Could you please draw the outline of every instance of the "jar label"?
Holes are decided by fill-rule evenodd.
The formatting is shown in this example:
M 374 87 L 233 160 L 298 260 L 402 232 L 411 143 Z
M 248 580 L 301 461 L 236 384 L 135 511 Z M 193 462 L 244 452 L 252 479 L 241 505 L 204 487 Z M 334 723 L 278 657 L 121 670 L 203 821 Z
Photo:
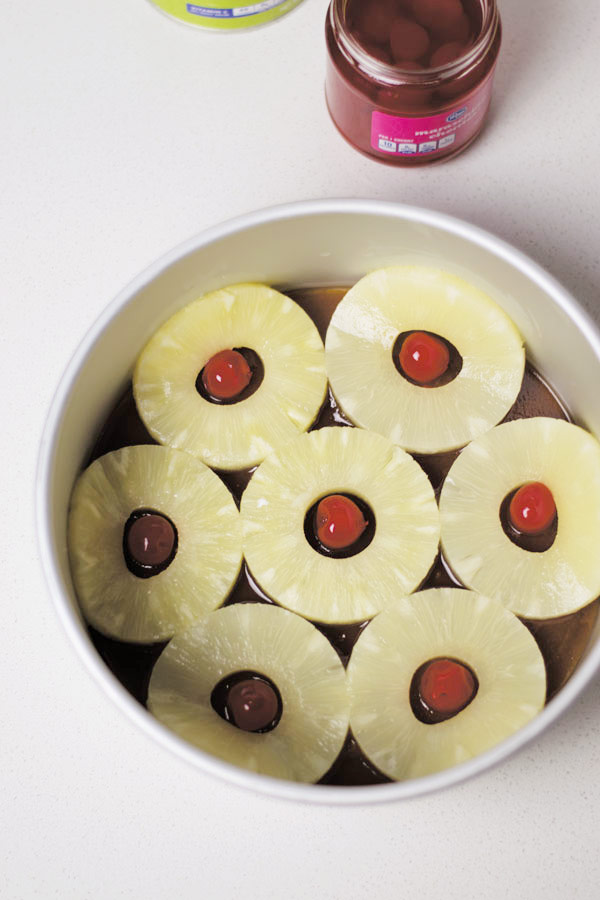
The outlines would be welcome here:
M 220 30 L 245 29 L 271 21 L 285 14 L 299 4 L 302 0 L 240 0 L 201 0 L 197 3 L 184 0 L 150 0 L 158 7 L 168 14 L 180 20 L 196 26 Z
M 227 18 L 246 17 L 260 14 L 283 4 L 286 0 L 264 0 L 262 2 L 231 8 L 219 8 L 209 7 L 198 4 L 186 3 L 187 11 L 191 14 L 211 18 Z
M 420 157 L 460 147 L 471 139 L 481 127 L 491 98 L 492 78 L 488 77 L 480 86 L 467 97 L 461 105 L 440 114 L 423 117 L 410 117 L 391 115 L 373 109 L 371 124 L 371 146 L 377 151 L 392 155 L 407 155 Z

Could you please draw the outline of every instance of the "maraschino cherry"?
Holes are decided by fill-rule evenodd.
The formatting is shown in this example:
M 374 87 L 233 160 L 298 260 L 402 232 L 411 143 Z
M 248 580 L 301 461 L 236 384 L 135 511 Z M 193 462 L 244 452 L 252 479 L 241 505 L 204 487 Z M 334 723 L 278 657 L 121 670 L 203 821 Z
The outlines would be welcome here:
M 232 719 L 235 725 L 242 730 L 250 732 L 259 732 L 265 730 L 277 717 L 279 703 L 277 695 L 269 683 L 261 679 L 249 678 L 241 681 L 231 687 L 227 697 L 227 705 Z
M 228 400 L 237 397 L 248 385 L 252 378 L 252 371 L 243 354 L 236 350 L 226 349 L 214 355 L 206 364 L 202 373 L 203 386 L 208 394 L 218 400 Z
M 400 366 L 405 375 L 413 381 L 425 385 L 434 381 L 447 371 L 450 360 L 450 354 L 447 346 L 441 339 L 427 332 L 415 331 L 408 335 L 403 342 L 400 350 L 399 359 Z
M 318 539 L 322 545 L 331 550 L 345 549 L 353 545 L 361 536 L 368 524 L 361 510 L 353 500 L 341 494 L 331 494 L 322 499 L 318 505 L 316 513 L 316 527 Z
M 126 531 L 126 543 L 127 549 L 134 562 L 144 567 L 160 566 L 168 560 L 173 551 L 176 539 L 176 532 L 171 522 L 165 517 L 158 513 L 153 513 L 140 516 L 132 520 Z
M 474 696 L 475 688 L 475 681 L 469 668 L 459 662 L 449 659 L 437 659 L 428 664 L 421 675 L 419 686 L 419 694 L 420 698 L 427 708 L 436 713 L 448 716 L 456 714 L 466 706 Z
M 551 526 L 557 514 L 555 502 L 552 493 L 548 487 L 540 482 L 530 482 L 521 486 L 513 496 L 509 506 L 509 520 L 513 527 L 518 531 L 525 534 L 537 534 L 543 532 Z

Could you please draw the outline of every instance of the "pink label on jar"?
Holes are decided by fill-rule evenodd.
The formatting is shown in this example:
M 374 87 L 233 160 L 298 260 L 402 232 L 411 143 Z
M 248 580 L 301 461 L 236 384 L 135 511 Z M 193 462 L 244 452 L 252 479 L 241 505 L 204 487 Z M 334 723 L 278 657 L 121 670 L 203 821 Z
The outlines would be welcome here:
M 391 115 L 373 109 L 371 124 L 371 146 L 376 150 L 392 155 L 407 155 L 420 157 L 435 153 L 452 150 L 464 144 L 474 136 L 480 128 L 490 102 L 492 86 L 492 78 L 488 77 L 485 82 L 469 95 L 462 104 L 441 114 L 423 117 L 408 117 Z

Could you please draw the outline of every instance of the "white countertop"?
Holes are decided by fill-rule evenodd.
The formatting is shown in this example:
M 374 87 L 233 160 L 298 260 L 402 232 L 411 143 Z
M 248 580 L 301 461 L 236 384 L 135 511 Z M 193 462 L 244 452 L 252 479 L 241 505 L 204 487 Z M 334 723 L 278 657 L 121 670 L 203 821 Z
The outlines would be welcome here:
M 0 617 L 6 640 L 0 663 L 0 896 L 10 898 L 293 898 L 545 898 L 596 897 L 600 868 L 598 842 L 600 795 L 600 707 L 597 681 L 554 727 L 503 766 L 444 793 L 402 804 L 346 809 L 303 807 L 250 794 L 203 776 L 151 741 L 121 715 L 84 669 L 57 621 L 38 562 L 33 519 L 33 483 L 40 431 L 57 381 L 84 332 L 112 297 L 137 273 L 165 251 L 202 228 L 251 209 L 295 199 L 354 196 L 397 200 L 445 211 L 487 228 L 525 251 L 561 280 L 600 321 L 598 290 L 600 283 L 600 124 L 596 109 L 600 15 L 590 0 L 503 0 L 504 41 L 488 128 L 472 148 L 449 164 L 412 171 L 395 170 L 363 158 L 343 142 L 328 119 L 323 97 L 325 0 L 309 0 L 277 23 L 244 34 L 211 34 L 169 20 L 144 0 L 62 0 L 35 2 L 0 3 L 0 99 L 2 346 L 2 545 L 5 558 Z

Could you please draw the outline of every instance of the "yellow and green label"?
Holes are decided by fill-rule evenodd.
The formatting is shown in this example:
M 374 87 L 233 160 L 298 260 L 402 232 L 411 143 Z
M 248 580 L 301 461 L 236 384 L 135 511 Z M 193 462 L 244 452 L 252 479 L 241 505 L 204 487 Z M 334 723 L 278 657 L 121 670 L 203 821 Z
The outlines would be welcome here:
M 204 27 L 225 30 L 253 27 L 273 20 L 283 15 L 299 4 L 302 0 L 264 0 L 252 3 L 241 3 L 230 0 L 206 0 L 202 3 L 191 3 L 184 0 L 150 0 L 157 6 L 170 15 L 188 23 Z

